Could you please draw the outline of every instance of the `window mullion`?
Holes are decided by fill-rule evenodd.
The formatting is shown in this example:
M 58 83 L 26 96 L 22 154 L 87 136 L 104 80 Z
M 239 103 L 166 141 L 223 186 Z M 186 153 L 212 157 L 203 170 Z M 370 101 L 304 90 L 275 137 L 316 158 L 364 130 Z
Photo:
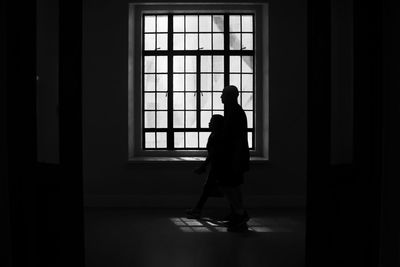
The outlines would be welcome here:
M 196 61 L 196 126 L 197 130 L 199 130 L 201 126 L 200 124 L 200 120 L 201 98 L 201 93 L 200 89 L 201 83 L 200 78 L 201 80 L 200 69 L 200 63 L 201 57 L 198 55 L 197 54 Z
M 173 150 L 174 148 L 174 143 L 173 120 L 173 52 L 172 54 L 173 46 L 173 15 L 169 14 L 171 15 L 168 15 L 168 90 L 167 88 L 168 92 L 167 115 L 168 119 L 167 130 L 167 149 L 169 150 Z
M 196 54 L 196 129 L 198 134 L 197 135 L 197 140 L 198 148 L 200 148 L 200 131 L 199 133 L 200 125 L 200 121 L 199 123 L 200 117 L 200 73 L 200 56 Z M 200 16 L 197 16 L 197 24 L 198 28 L 197 31 L 198 39 L 197 37 L 198 45 L 198 50 L 200 50 Z
M 142 121 L 141 119 L 142 135 L 142 139 L 141 137 L 142 144 L 142 148 L 145 148 L 145 107 L 145 103 L 144 99 L 145 93 L 145 84 L 143 81 L 142 86 L 142 94 L 141 113 Z M 142 60 L 141 64 L 142 64 L 141 68 L 142 72 L 142 81 L 146 80 L 145 79 L 145 73 L 144 69 L 145 63 L 144 65 L 145 58 L 144 47 L 145 43 L 144 42 L 145 20 L 145 16 L 143 16 L 142 19 L 142 29 L 143 37 L 141 42 L 142 56 Z
M 226 14 L 224 16 L 224 86 L 228 86 L 230 82 L 229 79 L 229 53 L 230 49 L 229 44 L 229 16 L 230 15 Z

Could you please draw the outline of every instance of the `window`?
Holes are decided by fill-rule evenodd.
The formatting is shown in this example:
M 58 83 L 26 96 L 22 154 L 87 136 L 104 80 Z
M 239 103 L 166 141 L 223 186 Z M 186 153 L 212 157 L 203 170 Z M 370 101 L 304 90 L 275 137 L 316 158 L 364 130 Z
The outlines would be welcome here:
M 141 53 L 142 57 L 141 76 L 142 98 L 142 150 L 204 150 L 209 136 L 208 122 L 213 114 L 223 114 L 223 105 L 220 98 L 224 86 L 231 85 L 237 86 L 240 93 L 238 101 L 247 114 L 248 128 L 248 139 L 250 148 L 255 149 L 255 98 L 256 94 L 255 85 L 255 48 L 254 14 L 250 13 L 199 13 L 172 13 L 147 13 L 142 15 L 141 31 L 142 49 Z

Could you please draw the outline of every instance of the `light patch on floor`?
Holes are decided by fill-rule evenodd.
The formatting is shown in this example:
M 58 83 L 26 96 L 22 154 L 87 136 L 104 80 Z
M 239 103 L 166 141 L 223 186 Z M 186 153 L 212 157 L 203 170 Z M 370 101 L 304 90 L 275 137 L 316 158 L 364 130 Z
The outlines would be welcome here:
M 225 227 L 221 226 L 222 222 L 208 218 L 200 219 L 191 219 L 183 217 L 174 217 L 169 220 L 178 227 L 181 231 L 186 233 L 191 232 L 203 233 L 212 232 L 228 232 Z M 271 220 L 260 218 L 252 218 L 247 222 L 249 231 L 260 233 L 281 232 L 291 232 L 293 231 L 289 228 L 274 224 Z

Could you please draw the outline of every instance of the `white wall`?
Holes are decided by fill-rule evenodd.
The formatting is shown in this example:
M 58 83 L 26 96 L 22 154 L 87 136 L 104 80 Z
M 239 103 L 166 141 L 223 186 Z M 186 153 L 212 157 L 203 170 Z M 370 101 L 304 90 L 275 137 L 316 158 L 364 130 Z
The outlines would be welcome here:
M 86 0 L 84 6 L 83 96 L 84 180 L 84 188 L 87 205 L 134 205 L 139 206 L 152 205 L 159 206 L 166 205 L 189 206 L 199 193 L 204 177 L 196 176 L 192 171 L 199 163 L 185 162 L 128 163 L 128 1 L 102 0 Z M 244 187 L 248 206 L 263 205 L 269 206 L 280 205 L 304 205 L 306 186 L 306 0 L 270 0 L 269 5 L 270 60 L 269 64 L 270 92 L 270 161 L 266 163 L 252 163 L 251 170 L 247 175 Z

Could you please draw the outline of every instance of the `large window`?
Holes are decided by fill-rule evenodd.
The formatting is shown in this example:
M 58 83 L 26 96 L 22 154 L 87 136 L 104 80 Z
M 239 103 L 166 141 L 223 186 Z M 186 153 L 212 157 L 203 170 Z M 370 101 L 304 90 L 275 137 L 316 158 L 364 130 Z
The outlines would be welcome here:
M 255 64 L 254 60 L 255 56 L 254 14 L 187 14 L 153 14 L 149 13 L 142 16 L 142 120 L 142 150 L 204 150 L 209 135 L 208 122 L 213 114 L 223 114 L 223 105 L 220 98 L 224 85 L 236 85 L 240 91 L 239 103 L 246 112 L 248 123 L 248 137 L 250 149 L 254 149 L 255 139 L 255 81 L 254 76 Z

